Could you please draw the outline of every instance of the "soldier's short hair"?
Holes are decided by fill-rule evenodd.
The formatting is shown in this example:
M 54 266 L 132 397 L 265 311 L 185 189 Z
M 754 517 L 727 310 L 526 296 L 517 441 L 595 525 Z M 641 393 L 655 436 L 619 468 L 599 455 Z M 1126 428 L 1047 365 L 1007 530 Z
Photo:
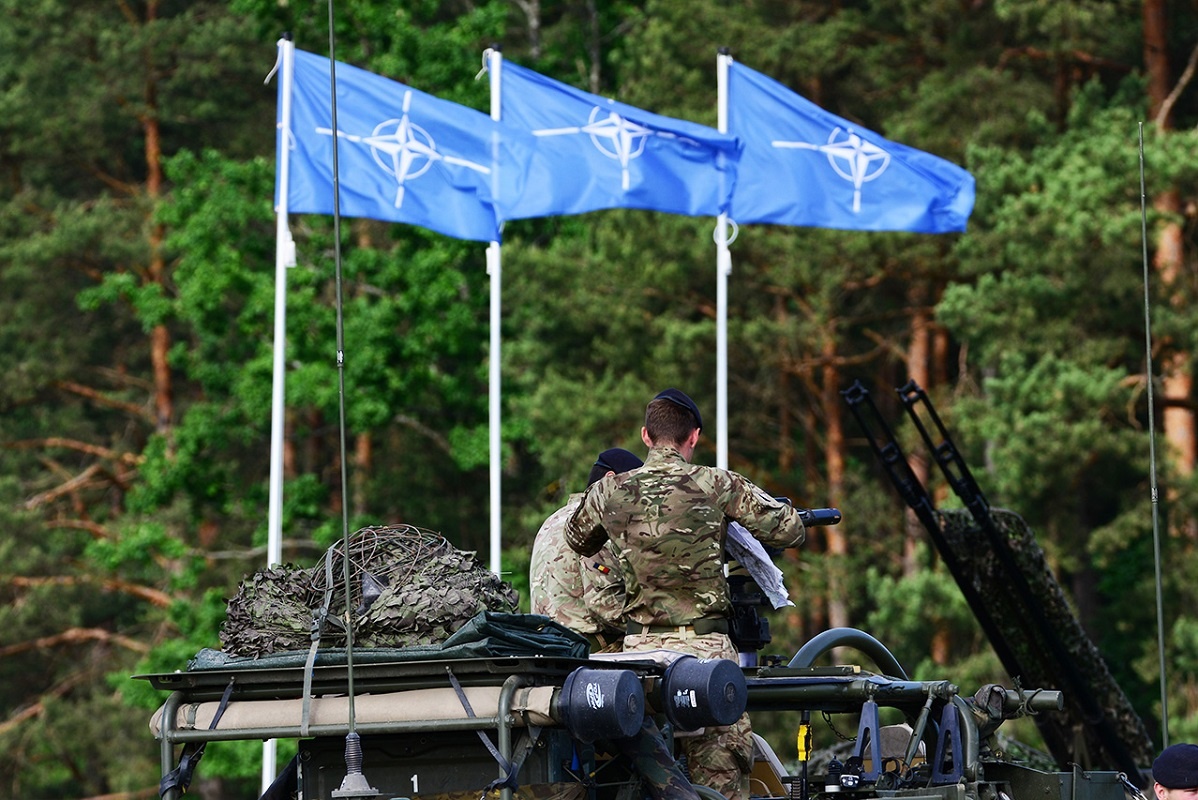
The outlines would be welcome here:
M 698 426 L 694 415 L 688 410 L 667 399 L 655 397 L 646 408 L 644 426 L 649 437 L 655 445 L 664 444 L 682 445 Z

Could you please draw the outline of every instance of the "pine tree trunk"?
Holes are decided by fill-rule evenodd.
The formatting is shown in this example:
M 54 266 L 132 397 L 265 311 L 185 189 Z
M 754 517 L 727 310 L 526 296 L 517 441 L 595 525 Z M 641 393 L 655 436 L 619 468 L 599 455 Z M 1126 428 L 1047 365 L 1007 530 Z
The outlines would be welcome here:
M 1191 401 L 1193 384 L 1189 352 L 1167 345 L 1161 368 L 1161 384 L 1163 396 L 1163 427 L 1169 453 L 1180 475 L 1187 476 L 1193 472 L 1198 455 L 1195 437 L 1195 419 Z M 1165 0 L 1145 0 L 1143 8 L 1144 32 L 1144 56 L 1148 79 L 1150 113 L 1163 132 L 1173 128 L 1171 109 L 1165 108 L 1172 80 L 1168 60 L 1168 14 Z M 1177 222 L 1169 221 L 1157 230 L 1154 260 L 1154 267 L 1173 304 L 1178 301 L 1185 255 L 1181 227 Z M 1182 211 L 1181 196 L 1175 188 L 1167 187 L 1154 198 L 1153 205 L 1159 211 L 1178 219 Z M 1191 538 L 1198 537 L 1198 525 L 1192 521 L 1184 527 Z
M 907 357 L 907 372 L 909 378 L 925 389 L 929 388 L 931 349 L 931 312 L 926 303 L 926 291 L 922 284 L 913 283 L 908 295 L 908 299 L 914 311 L 911 322 L 910 342 Z M 902 566 L 903 576 L 911 577 L 920 570 L 917 556 L 919 544 L 927 534 L 912 509 L 905 510 L 904 540 Z M 926 458 L 920 453 L 908 454 L 909 465 L 916 478 L 926 487 L 928 481 L 929 466 Z
M 356 435 L 355 444 L 354 470 L 351 479 L 354 502 L 352 508 L 353 513 L 360 516 L 365 515 L 369 507 L 369 498 L 367 490 L 369 486 L 373 462 L 373 438 L 368 432 Z
M 793 470 L 795 459 L 795 445 L 793 436 L 792 421 L 794 413 L 790 380 L 790 369 L 784 358 L 782 366 L 777 372 L 779 403 L 778 419 L 779 465 L 780 472 L 785 475 Z M 784 326 L 787 314 L 785 303 L 781 297 L 776 297 L 774 301 L 774 316 L 781 330 Z
M 824 364 L 822 372 L 823 394 L 822 399 L 826 424 L 825 457 L 827 473 L 827 502 L 834 504 L 843 494 L 845 462 L 845 445 L 841 411 L 841 398 L 839 392 L 839 370 L 836 364 L 835 341 L 834 336 L 828 335 L 825 339 L 823 357 Z M 824 528 L 828 547 L 829 577 L 828 622 L 831 627 L 849 627 L 848 604 L 844 598 L 847 590 L 845 577 L 847 542 L 841 525 Z
M 591 92 L 597 94 L 601 92 L 602 69 L 601 61 L 602 53 L 602 36 L 599 15 L 598 6 L 595 0 L 586 0 L 588 40 L 588 51 L 590 62 L 588 79 Z
M 542 52 L 541 29 L 541 7 L 540 0 L 515 0 L 515 4 L 525 15 L 528 38 L 529 54 L 533 61 L 540 59 Z
M 150 353 L 154 383 L 156 432 L 166 437 L 170 447 L 170 432 L 173 421 L 173 397 L 172 376 L 168 360 L 171 343 L 170 331 L 160 322 L 151 331 Z M 160 126 L 157 114 L 158 108 L 156 79 L 152 74 L 147 77 L 145 88 L 146 110 L 141 118 L 144 135 L 144 150 L 147 170 L 146 193 L 151 202 L 149 211 L 153 214 L 162 191 L 163 173 Z M 162 250 L 165 233 L 162 224 L 152 224 L 150 228 L 148 277 L 151 282 L 163 286 L 165 296 L 166 266 Z M 146 21 L 151 24 L 157 17 L 158 2 L 149 2 L 146 9 Z

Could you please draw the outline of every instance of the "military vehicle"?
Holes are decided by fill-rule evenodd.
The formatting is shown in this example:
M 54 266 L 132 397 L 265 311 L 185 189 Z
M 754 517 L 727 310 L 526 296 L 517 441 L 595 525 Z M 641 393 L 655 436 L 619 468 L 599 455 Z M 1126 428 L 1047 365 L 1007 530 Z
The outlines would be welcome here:
M 842 793 L 856 797 L 935 798 L 939 800 L 1120 800 L 1134 786 L 1126 774 L 1114 771 L 1045 772 L 1006 758 L 995 734 L 1004 720 L 1063 708 L 1058 691 L 987 686 L 966 697 L 951 681 L 911 681 L 883 645 L 865 632 L 840 628 L 815 637 L 788 662 L 743 669 L 729 661 L 709 662 L 668 654 L 624 654 L 606 659 L 565 651 L 551 638 L 542 649 L 522 622 L 531 650 L 523 654 L 407 658 L 401 651 L 361 652 L 351 668 L 343 650 L 323 651 L 312 668 L 295 658 L 147 676 L 155 687 L 172 692 L 151 725 L 160 741 L 165 797 L 177 798 L 186 787 L 176 766 L 176 746 L 183 745 L 182 768 L 193 767 L 204 743 L 223 740 L 299 739 L 299 755 L 280 779 L 278 796 L 313 800 L 340 797 L 477 798 L 490 791 L 507 800 L 514 796 L 617 800 L 646 796 L 633 766 L 606 742 L 635 734 L 645 713 L 660 715 L 663 730 L 676 739 L 706 725 L 727 724 L 746 708 L 752 719 L 781 714 L 792 720 L 799 749 L 780 755 L 758 736 L 752 784 L 754 797 L 791 799 Z M 814 768 L 810 763 L 811 719 L 836 715 L 858 720 L 856 742 L 850 757 Z M 813 667 L 821 655 L 836 647 L 855 648 L 878 666 Z M 895 709 L 903 722 L 881 726 L 883 709 Z
M 794 731 L 795 747 L 778 750 L 757 735 L 751 786 L 753 797 L 792 800 L 837 797 L 924 800 L 1119 800 L 1140 795 L 1151 748 L 1139 718 L 1123 716 L 1122 694 L 1103 682 L 1101 709 L 1093 680 L 1107 681 L 1106 669 L 1081 677 L 1067 649 L 1047 642 L 1057 621 L 1070 639 L 1077 631 L 1044 609 L 1045 592 L 1030 590 L 1025 568 L 1001 552 L 1011 544 L 976 490 L 970 508 L 983 521 L 970 528 L 935 510 L 891 442 L 875 448 L 940 547 L 968 599 L 981 603 L 986 580 L 1007 580 L 1008 599 L 986 596 L 984 603 L 1009 613 L 982 621 L 1016 686 L 985 685 L 968 694 L 950 680 L 912 680 L 883 643 L 860 629 L 834 629 L 814 637 L 788 660 L 774 657 L 741 665 L 666 652 L 591 655 L 586 640 L 544 617 L 485 610 L 434 647 L 321 646 L 321 631 L 336 629 L 339 608 L 365 609 L 386 583 L 352 557 L 340 600 L 333 588 L 333 554 L 324 562 L 328 586 L 315 613 L 310 647 L 239 657 L 212 651 L 200 654 L 185 671 L 139 676 L 170 695 L 150 723 L 161 749 L 162 798 L 174 800 L 184 793 L 209 741 L 296 739 L 299 753 L 263 797 L 314 800 L 362 797 L 464 800 L 486 796 L 578 800 L 638 800 L 653 793 L 620 742 L 636 735 L 647 715 L 654 719 L 670 744 L 707 726 L 728 724 L 746 710 L 755 724 L 770 717 Z M 1037 720 L 1057 759 L 1055 768 L 1032 764 L 1009 753 L 998 731 L 1005 721 L 1026 716 Z M 822 720 L 837 731 L 857 729 L 843 757 L 815 759 L 811 750 L 812 726 Z M 733 628 L 752 652 L 769 640 L 767 625 L 752 615 L 751 604 L 740 603 Z M 1059 739 L 1070 729 L 1083 747 L 1088 737 L 1107 767 L 1075 758 Z M 946 437 L 936 448 L 939 463 L 960 470 L 959 456 Z M 819 666 L 833 650 L 858 653 L 863 664 Z M 857 386 L 846 397 L 858 415 L 868 396 Z M 970 548 L 991 554 L 962 559 L 960 540 L 973 536 Z M 1084 695 L 1081 707 L 1057 687 L 1061 682 Z M 1039 689 L 1021 679 L 1031 673 L 1052 681 Z M 955 485 L 977 490 L 967 472 L 958 472 Z M 719 800 L 717 791 L 696 786 L 704 800 Z M 1085 716 L 1077 726 L 1070 702 Z

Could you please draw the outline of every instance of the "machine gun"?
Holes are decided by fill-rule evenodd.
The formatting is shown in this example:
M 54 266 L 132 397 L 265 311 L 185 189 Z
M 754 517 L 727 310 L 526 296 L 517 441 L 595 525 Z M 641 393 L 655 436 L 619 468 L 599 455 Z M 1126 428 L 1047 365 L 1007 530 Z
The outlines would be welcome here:
M 741 666 L 756 666 L 756 653 L 771 641 L 768 619 L 760 613 L 762 608 L 770 609 L 774 607 L 767 595 L 753 575 L 754 569 L 749 564 L 742 564 L 746 572 L 737 571 L 728 576 L 731 611 L 729 636 L 740 654 Z M 836 508 L 796 509 L 806 527 L 836 525 L 843 519 L 840 510 Z M 765 554 L 772 559 L 777 553 L 764 548 Z M 787 498 L 776 498 L 788 503 Z

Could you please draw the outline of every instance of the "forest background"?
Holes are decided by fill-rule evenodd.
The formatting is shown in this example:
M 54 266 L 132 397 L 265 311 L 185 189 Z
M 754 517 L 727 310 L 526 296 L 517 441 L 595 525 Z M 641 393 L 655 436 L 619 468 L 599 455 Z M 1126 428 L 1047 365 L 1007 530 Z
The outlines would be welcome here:
M 1024 515 L 1082 621 L 1153 735 L 1160 736 L 1138 126 L 1144 122 L 1152 328 L 1171 740 L 1198 739 L 1198 506 L 1194 393 L 1198 188 L 1198 6 L 1191 0 L 674 0 L 469 0 L 390 2 L 340 0 L 334 9 L 338 59 L 485 111 L 488 83 L 477 79 L 483 48 L 499 42 L 507 58 L 558 79 L 652 111 L 714 125 L 717 47 L 848 120 L 965 166 L 977 177 L 977 203 L 966 234 L 936 236 L 745 226 L 731 247 L 729 466 L 800 505 L 841 507 L 846 520 L 782 556 L 798 606 L 771 616 L 775 652 L 790 653 L 818 631 L 845 624 L 872 632 L 915 677 L 950 678 L 964 688 L 1007 679 L 956 587 L 889 484 L 838 393 L 860 379 L 912 453 L 917 452 L 892 390 L 911 378 L 927 389 L 991 503 Z M 161 696 L 131 674 L 178 670 L 201 647 L 216 647 L 226 602 L 244 576 L 265 565 L 273 316 L 275 84 L 265 82 L 284 30 L 306 51 L 328 53 L 328 4 L 314 0 L 0 0 L 0 454 L 0 795 L 28 798 L 155 797 L 159 750 L 145 725 Z M 289 272 L 284 561 L 309 566 L 340 533 L 343 507 L 352 527 L 403 522 L 438 531 L 486 560 L 489 506 L 487 416 L 488 286 L 483 247 L 407 226 L 348 219 L 342 230 L 349 486 L 341 488 L 331 218 L 293 217 L 300 264 Z M 643 452 L 637 435 L 645 402 L 664 386 L 681 386 L 715 419 L 715 221 L 628 210 L 508 223 L 504 240 L 502 521 L 505 577 L 525 591 L 529 545 L 541 521 L 582 485 L 595 452 L 616 445 Z M 192 789 L 206 797 L 254 795 L 261 749 L 213 746 Z M 946 506 L 955 501 L 921 459 L 912 464 Z M 705 431 L 695 461 L 714 464 L 715 429 Z

